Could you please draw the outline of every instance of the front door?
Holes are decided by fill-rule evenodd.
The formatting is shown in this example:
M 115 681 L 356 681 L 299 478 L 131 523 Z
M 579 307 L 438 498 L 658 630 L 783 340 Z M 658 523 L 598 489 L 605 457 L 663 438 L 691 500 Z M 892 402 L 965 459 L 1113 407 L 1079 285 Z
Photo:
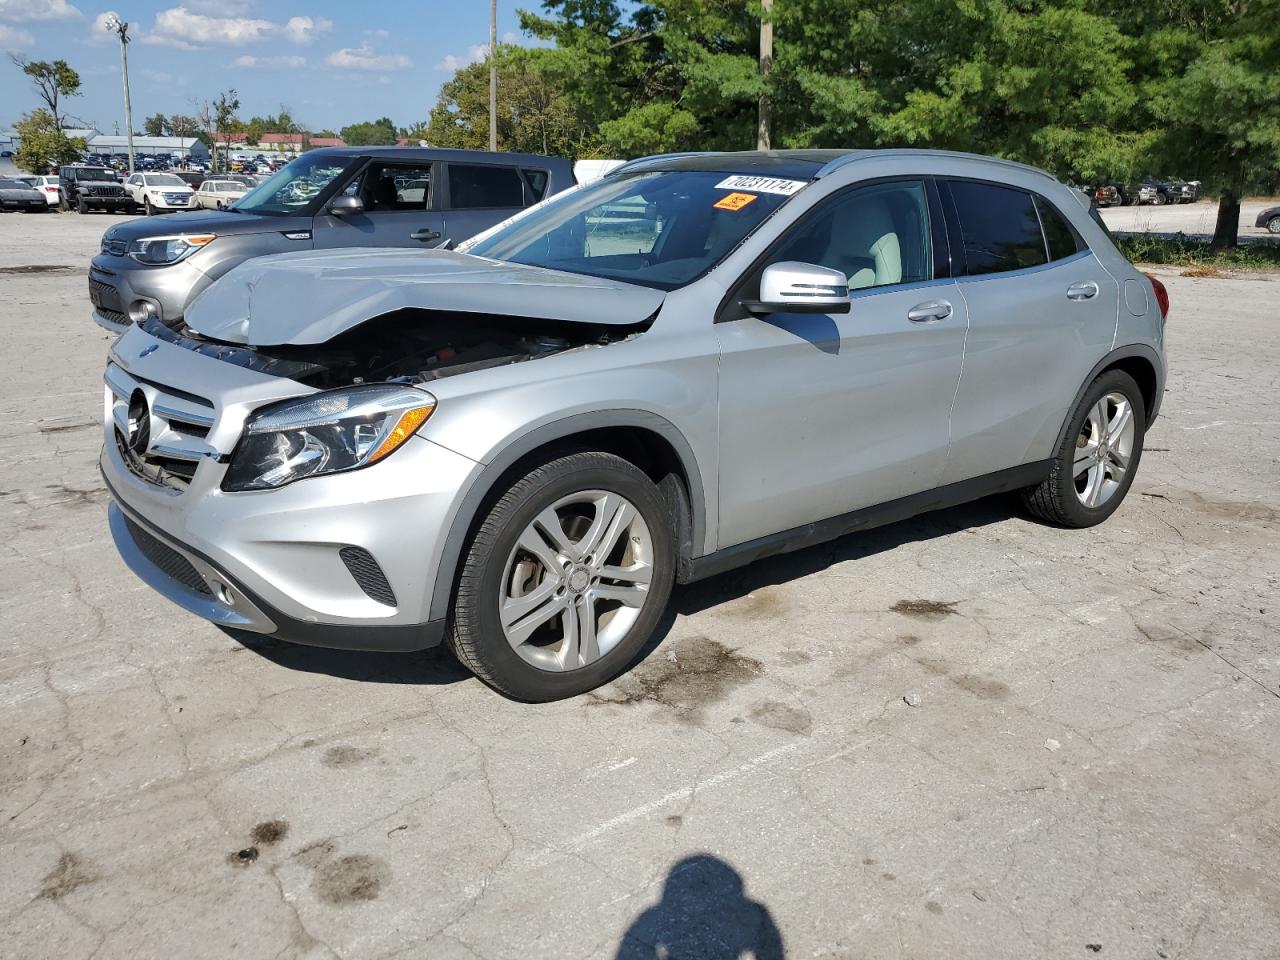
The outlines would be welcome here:
M 859 187 L 835 196 L 811 212 L 767 258 L 767 262 L 799 261 L 840 269 L 850 280 L 852 309 L 847 315 L 740 315 L 716 325 L 721 347 L 720 399 L 719 544 L 722 548 L 929 489 L 938 484 L 948 450 L 950 409 L 960 376 L 968 317 L 945 262 L 936 270 L 932 227 L 940 217 L 923 180 L 901 180 Z M 743 299 L 752 299 L 759 274 L 743 288 Z
M 315 215 L 313 240 L 315 248 L 360 247 L 410 247 L 427 249 L 439 246 L 447 238 L 445 214 L 435 205 L 434 164 L 427 162 L 397 162 L 373 160 L 358 173 L 337 196 L 358 196 L 364 204 L 363 213 L 335 216 L 324 209 Z

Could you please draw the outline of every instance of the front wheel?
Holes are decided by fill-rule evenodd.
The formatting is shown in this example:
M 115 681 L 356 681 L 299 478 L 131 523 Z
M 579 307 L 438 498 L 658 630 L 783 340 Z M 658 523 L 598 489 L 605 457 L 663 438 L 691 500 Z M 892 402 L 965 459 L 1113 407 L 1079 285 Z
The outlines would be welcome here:
M 76 210 L 78 214 L 87 214 L 89 211 L 88 207 L 83 198 L 78 198 L 76 204 Z
M 1280 216 L 1277 216 L 1270 219 L 1267 223 L 1267 230 L 1272 234 L 1280 235 Z
M 532 702 L 556 700 L 586 692 L 612 679 L 633 661 L 657 628 L 672 589 L 675 561 L 673 524 L 656 486 L 642 471 L 624 459 L 600 451 L 568 454 L 537 468 L 514 484 L 494 505 L 473 538 L 459 578 L 450 641 L 458 658 L 486 684 L 515 699 Z
M 151 201 L 149 198 L 144 198 L 144 207 L 145 215 L 149 217 L 154 215 L 155 211 Z
M 1141 392 L 1133 378 L 1121 370 L 1110 370 L 1099 376 L 1086 391 L 1073 415 L 1061 445 L 1053 460 L 1050 476 L 1038 485 L 1022 492 L 1025 506 L 1038 517 L 1067 527 L 1082 528 L 1101 523 L 1119 507 L 1133 481 L 1142 453 L 1146 420 L 1145 403 Z

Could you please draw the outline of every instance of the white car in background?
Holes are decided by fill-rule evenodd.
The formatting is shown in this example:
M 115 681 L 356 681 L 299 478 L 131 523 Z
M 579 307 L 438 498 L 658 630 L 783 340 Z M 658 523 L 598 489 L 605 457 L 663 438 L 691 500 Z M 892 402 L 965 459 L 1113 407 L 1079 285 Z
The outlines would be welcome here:
M 55 175 L 45 176 L 37 176 L 33 175 L 13 178 L 30 185 L 43 196 L 48 206 L 55 207 L 59 206 L 60 194 L 59 178 Z
M 196 205 L 202 208 L 211 209 L 223 209 L 230 206 L 246 194 L 249 189 L 245 184 L 237 180 L 223 179 L 210 179 L 202 182 L 196 191 L 195 196 Z
M 195 191 L 188 184 L 176 175 L 168 173 L 134 173 L 125 180 L 124 185 L 135 204 L 143 207 L 147 215 L 174 210 L 188 210 L 196 207 Z

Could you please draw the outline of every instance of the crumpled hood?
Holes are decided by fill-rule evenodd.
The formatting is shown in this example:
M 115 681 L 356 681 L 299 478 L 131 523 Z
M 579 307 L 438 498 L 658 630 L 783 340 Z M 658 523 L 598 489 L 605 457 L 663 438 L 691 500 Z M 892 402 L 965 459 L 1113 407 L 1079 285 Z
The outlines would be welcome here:
M 283 254 L 247 260 L 210 286 L 191 303 L 185 317 L 186 324 L 204 337 L 254 346 L 320 344 L 370 319 L 399 309 L 416 308 L 620 325 L 642 322 L 655 312 L 666 297 L 662 291 L 621 282 L 481 258 L 451 251 L 427 250 L 346 249 Z

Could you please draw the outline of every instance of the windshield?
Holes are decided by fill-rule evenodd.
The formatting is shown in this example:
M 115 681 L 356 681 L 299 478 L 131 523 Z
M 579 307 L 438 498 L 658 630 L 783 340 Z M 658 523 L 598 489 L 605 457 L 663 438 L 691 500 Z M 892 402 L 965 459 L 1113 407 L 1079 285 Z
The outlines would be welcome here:
M 358 160 L 353 157 L 338 157 L 321 154 L 300 156 L 236 202 L 234 209 L 272 215 L 310 215 L 318 208 L 320 196 L 331 183 Z
M 184 187 L 188 185 L 177 176 L 169 174 L 160 174 L 158 175 L 147 175 L 143 177 L 144 181 L 147 186 L 175 187 Z
M 550 201 L 545 208 L 522 217 L 471 247 L 468 252 L 479 256 L 629 282 L 666 290 L 686 285 L 713 267 L 808 181 L 740 175 L 727 172 L 668 170 L 610 177 Z
M 81 168 L 77 173 L 77 179 L 84 181 L 105 181 L 116 182 L 116 178 L 113 172 L 105 169 Z

